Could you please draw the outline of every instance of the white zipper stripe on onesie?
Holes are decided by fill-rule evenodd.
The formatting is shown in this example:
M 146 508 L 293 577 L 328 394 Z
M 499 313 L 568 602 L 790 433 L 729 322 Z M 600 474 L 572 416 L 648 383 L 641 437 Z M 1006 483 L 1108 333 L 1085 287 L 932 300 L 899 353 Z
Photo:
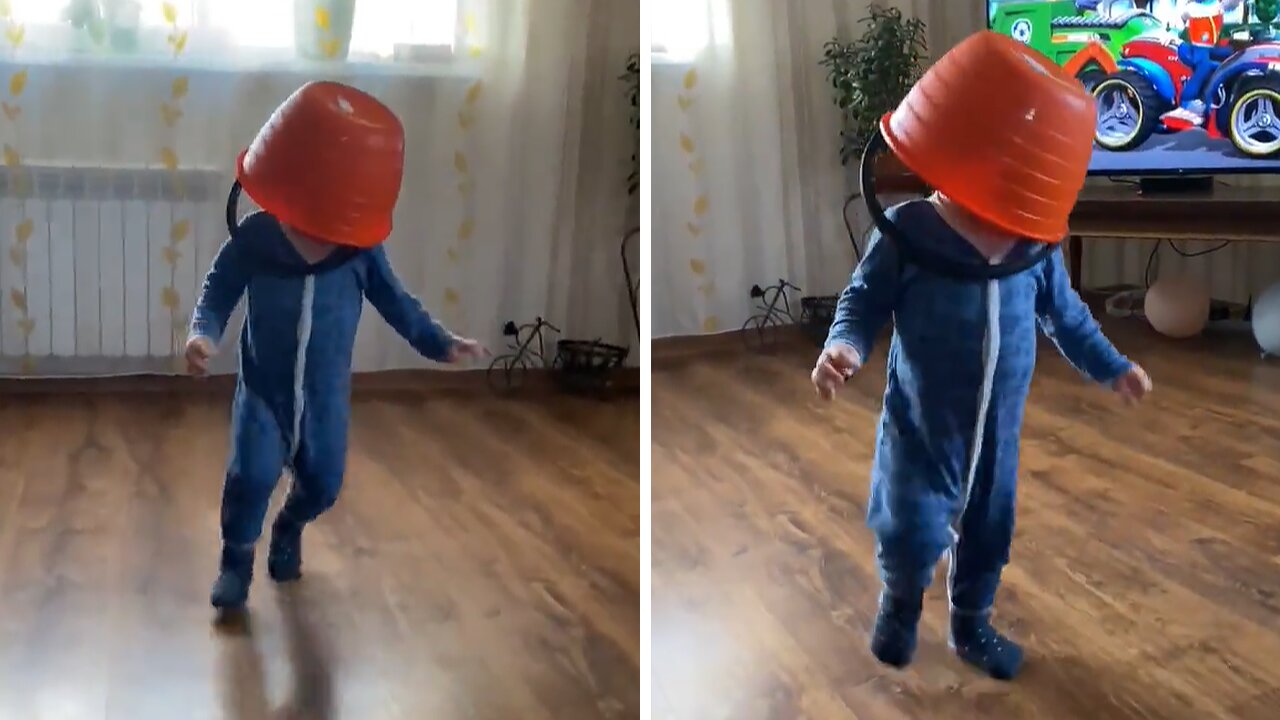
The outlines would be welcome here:
M 312 330 L 315 275 L 306 275 L 304 282 L 297 335 L 299 340 L 295 364 L 294 387 L 294 409 L 291 445 L 289 455 L 289 463 L 291 467 L 300 446 L 300 437 L 305 398 L 305 378 L 307 349 Z
M 981 456 L 986 423 L 989 412 L 1000 345 L 1000 315 L 1001 303 L 999 281 L 992 279 L 987 282 L 987 319 L 983 342 L 983 374 L 971 453 L 967 470 L 963 504 L 952 527 L 953 543 L 950 553 L 948 576 L 948 587 L 949 601 L 954 611 L 954 603 L 951 597 L 957 563 L 957 553 L 964 514 L 969 503 Z

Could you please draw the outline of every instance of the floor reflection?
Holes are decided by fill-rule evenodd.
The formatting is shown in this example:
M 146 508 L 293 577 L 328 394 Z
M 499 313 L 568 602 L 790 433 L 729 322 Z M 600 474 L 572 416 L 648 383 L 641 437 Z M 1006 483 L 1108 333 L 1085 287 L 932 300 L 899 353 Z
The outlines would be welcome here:
M 314 605 L 317 588 L 294 583 L 274 588 L 284 632 L 285 648 L 292 680 L 287 697 L 282 705 L 274 708 L 270 698 L 268 676 L 254 625 L 254 617 L 246 613 L 220 617 L 217 623 L 221 652 L 222 700 L 225 717 L 229 720 L 332 720 L 334 713 L 331 648 L 320 622 L 322 618 Z

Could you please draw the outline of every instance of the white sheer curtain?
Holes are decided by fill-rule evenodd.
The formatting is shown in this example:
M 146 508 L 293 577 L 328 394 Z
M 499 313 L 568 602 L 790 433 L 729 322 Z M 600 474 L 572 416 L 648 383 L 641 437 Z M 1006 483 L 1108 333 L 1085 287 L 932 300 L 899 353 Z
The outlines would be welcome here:
M 201 277 L 226 233 L 222 213 L 236 155 L 279 102 L 306 80 L 332 77 L 375 94 L 400 114 L 407 130 L 407 172 L 388 251 L 401 278 L 446 325 L 500 347 L 502 322 L 544 316 L 571 336 L 633 345 L 617 244 L 634 219 L 625 183 L 634 142 L 621 74 L 638 38 L 638 8 L 634 0 L 356 0 L 347 60 L 332 60 L 351 0 L 317 0 L 294 17 L 295 0 L 99 0 L 0 0 L 0 243 L 0 373 L 45 375 L 171 371 Z M 421 360 L 368 309 L 357 342 L 356 370 L 423 367 Z M 235 369 L 229 338 L 220 359 L 223 370 Z
M 841 214 L 842 202 L 858 186 L 854 171 L 838 164 L 839 120 L 819 61 L 822 43 L 834 36 L 850 40 L 871 2 L 861 0 L 649 0 L 654 55 L 652 76 L 653 330 L 655 337 L 737 330 L 753 311 L 748 291 L 753 283 L 771 284 L 781 277 L 803 287 L 806 295 L 834 294 L 843 288 L 854 262 Z M 1242 301 L 1280 277 L 1280 248 L 1258 245 L 1237 245 L 1208 256 L 1184 260 L 1166 247 L 1160 256 L 1165 270 L 1177 268 L 1206 277 L 1216 298 Z M 889 4 L 926 21 L 931 54 L 936 58 L 965 36 L 986 26 L 986 4 L 978 0 L 903 0 Z M 1151 243 L 1092 241 L 1085 252 L 1085 284 L 1091 286 L 1141 282 Z M 856 232 L 866 227 L 866 215 L 856 203 L 849 216 Z M 1272 183 L 1271 179 L 1233 178 L 1232 184 Z
M 652 76 L 653 332 L 657 336 L 737 330 L 753 311 L 748 292 L 752 284 L 768 285 L 783 277 L 804 288 L 805 294 L 834 294 L 847 279 L 854 258 L 839 211 L 855 180 L 839 161 L 840 121 L 819 63 L 822 43 L 835 36 L 848 37 L 869 3 L 834 0 L 662 0 L 651 14 L 654 55 Z M 900 9 L 927 18 L 925 2 L 903 2 Z

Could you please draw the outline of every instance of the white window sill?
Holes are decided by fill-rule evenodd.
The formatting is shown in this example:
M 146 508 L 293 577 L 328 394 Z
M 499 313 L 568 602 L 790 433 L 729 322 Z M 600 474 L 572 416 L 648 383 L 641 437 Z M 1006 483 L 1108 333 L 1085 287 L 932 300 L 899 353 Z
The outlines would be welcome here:
M 27 53 L 8 62 L 31 67 L 136 70 L 153 70 L 171 72 L 195 72 L 235 74 L 268 73 L 290 74 L 309 77 L 320 76 L 338 79 L 345 77 L 407 77 L 476 78 L 482 75 L 480 64 L 473 60 L 456 59 L 418 62 L 401 62 L 385 60 L 312 61 L 296 58 L 267 59 L 227 57 L 212 59 L 182 57 L 169 60 L 143 56 L 114 55 L 44 54 Z
M 651 66 L 656 67 L 664 66 L 677 67 L 689 67 L 696 63 L 698 53 L 674 53 L 661 46 L 655 46 L 651 48 L 650 57 Z
M 37 67 L 64 68 L 116 68 L 126 70 L 153 70 L 240 74 L 259 72 L 334 77 L 392 76 L 411 77 L 478 77 L 481 73 L 479 60 L 448 45 L 419 46 L 404 49 L 413 59 L 395 59 L 385 55 L 353 49 L 346 60 L 322 61 L 299 57 L 292 47 L 249 47 L 238 45 L 216 31 L 203 31 L 193 35 L 183 53 L 175 57 L 168 48 L 163 28 L 144 28 L 137 39 L 137 49 L 131 52 L 110 50 L 105 47 L 88 44 L 83 35 L 63 26 L 36 26 L 28 28 L 26 45 L 18 52 L 5 58 L 6 63 Z

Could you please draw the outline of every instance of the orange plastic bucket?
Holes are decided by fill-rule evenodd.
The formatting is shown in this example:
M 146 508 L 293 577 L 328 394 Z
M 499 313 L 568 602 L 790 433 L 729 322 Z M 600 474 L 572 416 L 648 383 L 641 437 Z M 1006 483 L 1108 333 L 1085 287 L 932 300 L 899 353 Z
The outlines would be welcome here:
M 247 194 L 265 211 L 310 237 L 341 245 L 369 248 L 382 243 L 391 233 L 393 212 L 401 187 L 404 163 L 404 129 L 394 112 L 368 94 L 336 82 L 312 82 L 301 87 L 280 105 L 238 160 L 237 179 Z
M 1041 242 L 1056 243 L 1068 234 L 1068 217 L 1083 186 L 1091 154 L 1096 114 L 1093 98 L 1080 83 L 1036 51 L 1006 36 L 983 30 L 967 38 L 936 62 L 919 80 L 896 110 L 883 119 L 880 127 L 889 147 L 912 172 L 979 218 L 1004 231 Z

